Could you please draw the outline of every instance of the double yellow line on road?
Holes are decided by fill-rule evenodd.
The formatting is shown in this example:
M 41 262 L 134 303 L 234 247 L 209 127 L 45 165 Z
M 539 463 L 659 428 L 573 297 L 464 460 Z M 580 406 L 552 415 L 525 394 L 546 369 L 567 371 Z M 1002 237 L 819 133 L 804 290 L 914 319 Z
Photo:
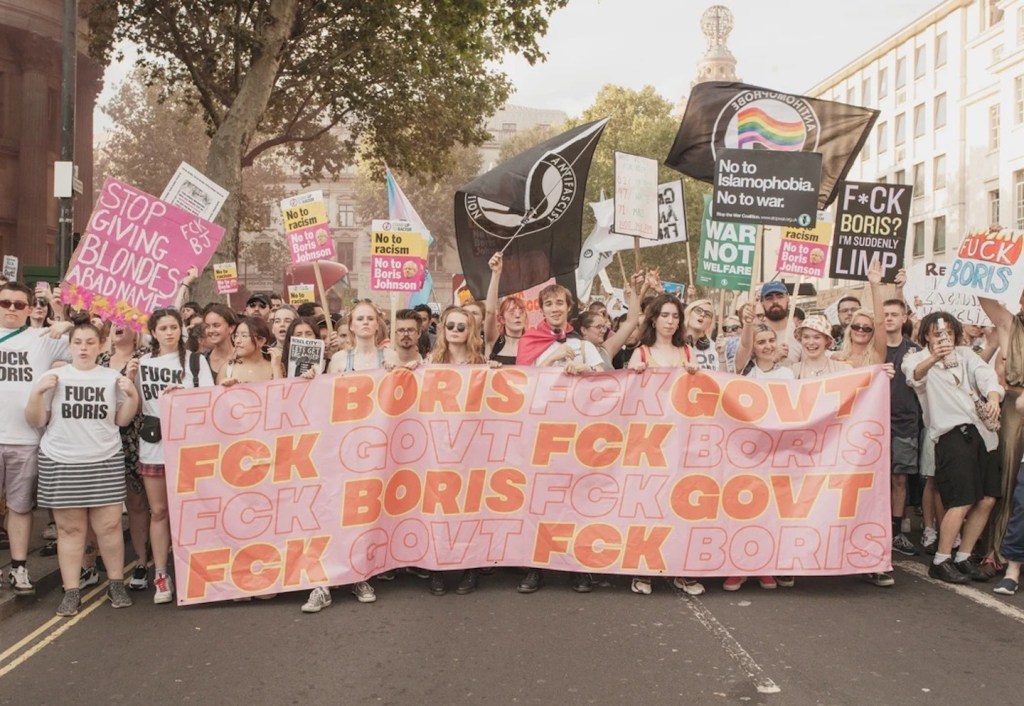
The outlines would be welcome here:
M 0 654 L 0 679 L 8 674 L 54 641 L 81 621 L 105 602 L 105 593 L 110 581 L 106 579 L 82 598 L 81 607 L 76 615 L 70 618 L 55 616 Z M 132 562 L 125 567 L 125 574 L 130 574 L 136 563 Z M 99 595 L 99 599 L 93 600 Z

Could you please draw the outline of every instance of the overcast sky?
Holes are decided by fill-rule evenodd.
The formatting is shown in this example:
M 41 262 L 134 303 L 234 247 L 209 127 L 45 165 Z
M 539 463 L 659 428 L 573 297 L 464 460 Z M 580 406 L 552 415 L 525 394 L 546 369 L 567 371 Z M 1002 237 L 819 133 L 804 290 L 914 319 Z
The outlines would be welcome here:
M 570 0 L 569 6 L 555 13 L 542 43 L 549 60 L 532 67 L 519 58 L 510 59 L 503 67 L 516 85 L 513 103 L 538 108 L 559 109 L 576 116 L 591 103 L 600 87 L 608 83 L 634 88 L 650 84 L 673 104 L 688 91 L 699 60 L 707 46 L 700 28 L 700 16 L 713 3 L 688 0 Z M 732 11 L 734 27 L 727 44 L 738 61 L 737 73 L 746 82 L 795 93 L 803 92 L 940 3 L 934 0 L 734 0 L 724 3 Z M 131 56 L 108 71 L 99 104 L 104 104 L 127 74 L 131 64 Z M 111 122 L 97 111 L 96 132 L 109 128 Z

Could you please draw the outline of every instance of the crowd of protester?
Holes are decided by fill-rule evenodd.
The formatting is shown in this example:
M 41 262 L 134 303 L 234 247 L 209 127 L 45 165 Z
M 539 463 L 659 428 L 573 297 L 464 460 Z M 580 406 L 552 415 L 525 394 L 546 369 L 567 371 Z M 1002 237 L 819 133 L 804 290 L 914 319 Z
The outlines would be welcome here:
M 3 541 L 8 542 L 13 564 L 4 582 L 18 595 L 34 593 L 27 563 L 34 507 L 48 508 L 52 521 L 43 531 L 58 559 L 64 592 L 56 614 L 76 615 L 84 589 L 99 582 L 99 569 L 106 571 L 111 607 L 131 606 L 131 592 L 151 590 L 154 603 L 172 603 L 175 588 L 168 562 L 172 549 L 159 418 L 160 396 L 175 388 L 249 384 L 287 376 L 292 338 L 320 338 L 326 349 L 325 365 L 301 371 L 302 377 L 424 365 L 537 366 L 561 368 L 567 375 L 661 367 L 716 371 L 762 379 L 806 379 L 879 364 L 891 378 L 891 476 L 892 552 L 904 555 L 931 555 L 930 576 L 954 584 L 989 580 L 1005 571 L 994 592 L 1009 596 L 1017 591 L 1024 551 L 1024 488 L 1015 483 L 1022 453 L 1020 388 L 1024 381 L 1024 318 L 994 301 L 981 300 L 992 327 L 967 326 L 943 311 L 914 317 L 902 297 L 903 272 L 888 298 L 877 261 L 869 268 L 870 302 L 847 296 L 838 301 L 838 326 L 793 306 L 785 283 L 770 281 L 760 287 L 757 299 L 724 314 L 690 287 L 684 300 L 663 291 L 656 272 L 636 273 L 624 286 L 628 313 L 613 319 L 599 300 L 581 308 L 566 288 L 554 284 L 540 291 L 537 304 L 543 319 L 529 327 L 527 302 L 517 295 L 498 297 L 503 262 L 500 253 L 490 260 L 492 275 L 486 298 L 436 312 L 426 305 L 394 312 L 394 331 L 388 331 L 388 317 L 370 300 L 358 300 L 340 315 L 309 302 L 293 308 L 273 294 L 252 294 L 240 314 L 223 303 L 198 304 L 188 295 L 195 271 L 183 282 L 175 307 L 153 311 L 142 334 L 67 310 L 48 287 L 0 281 L 0 481 L 6 505 Z M 455 593 L 471 593 L 488 569 L 465 569 L 458 578 Z M 444 573 L 410 568 L 438 596 L 448 591 Z M 332 603 L 331 589 L 317 587 L 301 609 L 317 613 Z M 543 572 L 526 568 L 516 590 L 530 594 L 542 587 Z M 374 585 L 365 580 L 347 588 L 360 603 L 376 601 Z M 706 587 L 694 578 L 678 576 L 670 584 L 690 595 L 702 595 Z M 127 577 L 122 517 L 126 508 L 135 568 Z M 590 592 L 594 584 L 590 574 L 574 573 L 567 578 L 573 591 Z M 763 589 L 795 586 L 793 576 L 756 577 Z M 880 588 L 894 585 L 891 573 L 871 573 L 861 577 Z M 652 593 L 651 577 L 636 576 L 630 590 L 643 596 Z M 739 590 L 746 578 L 722 577 L 725 591 Z M 923 529 L 917 544 L 907 535 L 919 514 Z M 373 583 L 395 579 L 390 572 L 372 578 Z

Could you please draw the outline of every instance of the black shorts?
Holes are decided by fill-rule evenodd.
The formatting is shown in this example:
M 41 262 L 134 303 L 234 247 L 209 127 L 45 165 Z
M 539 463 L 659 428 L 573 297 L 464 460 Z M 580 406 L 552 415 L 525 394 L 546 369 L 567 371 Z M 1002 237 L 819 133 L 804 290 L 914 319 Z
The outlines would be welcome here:
M 985 442 L 974 425 L 959 425 L 939 438 L 935 450 L 935 480 L 942 503 L 947 508 L 971 506 L 985 497 L 998 498 L 1002 496 L 999 451 L 986 451 Z

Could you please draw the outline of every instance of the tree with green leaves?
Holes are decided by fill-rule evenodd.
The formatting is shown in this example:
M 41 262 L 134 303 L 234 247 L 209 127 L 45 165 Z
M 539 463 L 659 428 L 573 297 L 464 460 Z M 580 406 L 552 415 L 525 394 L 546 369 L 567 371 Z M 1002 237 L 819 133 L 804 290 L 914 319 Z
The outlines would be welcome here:
M 203 120 L 196 112 L 188 108 L 181 93 L 147 82 L 142 70 L 136 68 L 118 88 L 116 93 L 101 109 L 111 118 L 113 125 L 97 156 L 97 170 L 101 178 L 114 177 L 138 187 L 148 193 L 159 195 L 182 161 L 195 165 L 204 164 L 210 143 Z M 275 151 L 267 151 L 246 170 L 239 199 L 241 204 L 239 220 L 242 231 L 262 230 L 269 225 L 272 204 L 284 197 L 282 182 L 285 176 L 285 170 Z M 285 246 L 283 255 L 287 261 L 288 252 Z
M 545 33 L 550 13 L 566 4 L 567 0 L 476 0 L 472 2 L 428 2 L 414 0 L 97 0 L 89 7 L 93 54 L 106 63 L 118 42 L 131 41 L 142 47 L 142 66 L 152 83 L 183 92 L 185 104 L 202 115 L 211 141 L 205 165 L 206 175 L 233 194 L 218 218 L 229 234 L 214 259 L 230 254 L 237 239 L 242 171 L 270 149 L 281 148 L 307 179 L 338 172 L 354 158 L 356 144 L 395 167 L 414 173 L 437 172 L 440 156 L 455 144 L 478 144 L 486 138 L 483 118 L 507 100 L 510 82 L 497 67 L 507 54 L 520 54 L 532 63 L 543 57 L 537 38 Z
M 594 155 L 587 185 L 587 201 L 599 201 L 603 192 L 606 198 L 614 196 L 614 153 L 618 151 L 653 158 L 659 161 L 659 184 L 683 178 L 686 211 L 688 242 L 641 249 L 640 260 L 642 268 L 659 268 L 662 280 L 684 283 L 688 282 L 685 259 L 687 250 L 694 259 L 698 253 L 700 224 L 703 208 L 703 195 L 710 192 L 710 186 L 684 176 L 662 164 L 673 142 L 679 123 L 672 115 L 672 104 L 661 96 L 650 86 L 635 90 L 607 84 L 600 89 L 593 104 L 578 118 L 570 120 L 566 128 L 605 117 L 611 117 Z M 594 224 L 593 214 L 588 210 L 584 222 L 584 234 L 588 233 Z M 617 283 L 621 278 L 618 267 L 610 267 L 609 276 Z M 633 254 L 622 253 L 628 271 L 632 269 Z

